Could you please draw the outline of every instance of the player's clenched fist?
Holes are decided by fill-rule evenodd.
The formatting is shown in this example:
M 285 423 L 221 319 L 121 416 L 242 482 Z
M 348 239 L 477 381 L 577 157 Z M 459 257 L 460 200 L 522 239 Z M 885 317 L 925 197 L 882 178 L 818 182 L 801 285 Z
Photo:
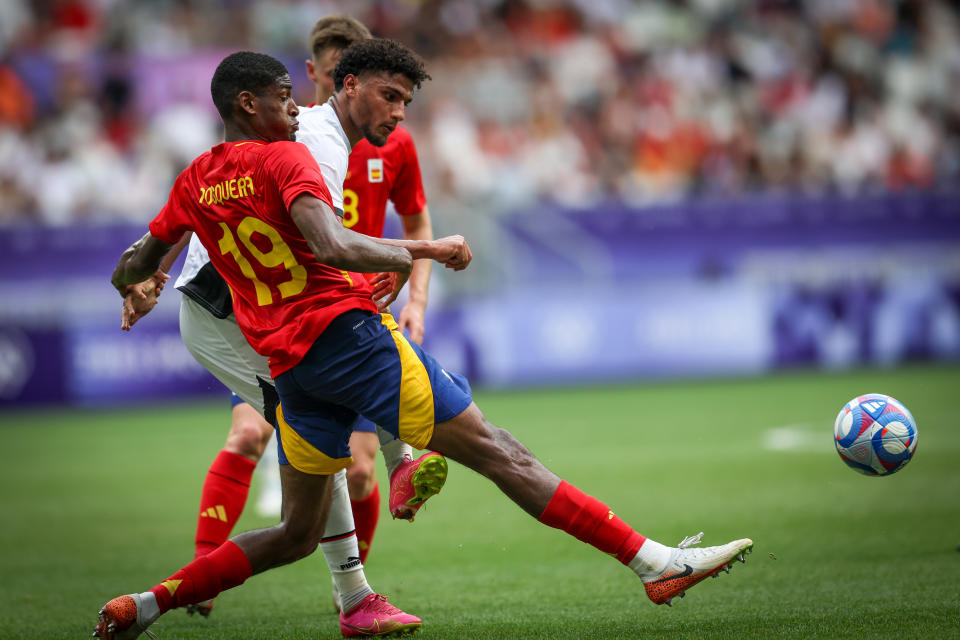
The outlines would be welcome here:
M 458 271 L 466 268 L 472 259 L 472 253 L 464 237 L 459 235 L 453 235 L 437 239 L 433 241 L 434 247 L 433 259 L 444 264 L 448 268 Z

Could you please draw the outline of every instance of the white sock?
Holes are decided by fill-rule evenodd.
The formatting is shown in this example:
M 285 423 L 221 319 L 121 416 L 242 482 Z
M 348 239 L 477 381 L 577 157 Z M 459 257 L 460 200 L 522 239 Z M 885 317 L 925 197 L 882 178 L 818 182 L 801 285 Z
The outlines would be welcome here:
M 323 538 L 330 538 L 339 537 L 354 530 L 355 526 L 346 479 L 346 471 L 342 470 L 334 475 L 330 509 L 328 515 L 323 534 Z
M 654 574 L 659 574 L 667 567 L 673 548 L 667 547 L 649 538 L 644 541 L 637 554 L 630 562 L 628 566 L 641 578 Z
M 357 538 L 354 534 L 346 538 L 321 543 L 320 547 L 326 559 L 332 575 L 335 589 L 339 594 L 341 610 L 345 612 L 350 610 L 366 597 L 374 592 L 367 582 L 359 556 Z
M 326 560 L 332 576 L 334 588 L 339 595 L 341 610 L 347 611 L 373 592 L 366 580 L 359 556 L 358 539 L 354 533 L 346 537 L 340 537 L 355 529 L 344 470 L 335 474 L 330 510 L 324 532 L 324 538 L 338 538 L 329 542 L 321 542 L 320 548 Z
M 387 470 L 388 478 L 390 477 L 395 469 L 403 460 L 405 456 L 413 457 L 413 452 L 412 447 L 406 443 L 396 438 L 390 433 L 377 426 L 377 432 L 380 443 L 380 447 Z
M 157 601 L 154 593 L 148 591 L 140 594 L 141 602 L 141 608 L 138 612 L 140 620 L 145 624 L 151 624 L 161 615 Z
M 260 475 L 260 490 L 256 505 L 257 514 L 264 517 L 276 518 L 280 517 L 282 506 L 282 492 L 279 467 L 277 463 L 277 450 L 276 437 L 271 437 L 258 465 L 257 471 Z

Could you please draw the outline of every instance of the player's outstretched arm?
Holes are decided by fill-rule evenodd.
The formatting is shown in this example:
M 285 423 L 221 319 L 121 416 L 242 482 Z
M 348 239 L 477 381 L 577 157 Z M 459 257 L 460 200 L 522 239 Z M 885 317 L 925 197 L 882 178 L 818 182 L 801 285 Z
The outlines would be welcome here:
M 390 280 L 391 292 L 376 300 L 380 309 L 385 309 L 395 300 L 409 277 L 413 263 L 411 252 L 401 247 L 388 247 L 375 242 L 370 237 L 345 229 L 329 205 L 310 194 L 303 194 L 290 205 L 290 215 L 318 261 L 335 268 L 364 273 L 387 272 L 393 274 Z
M 372 240 L 377 243 L 406 248 L 414 259 L 428 258 L 444 264 L 448 268 L 458 271 L 466 269 L 472 259 L 472 252 L 464 237 L 460 235 L 452 235 L 434 240 L 405 240 L 385 238 L 377 238 Z
M 414 259 L 428 258 L 442 262 L 449 268 L 460 270 L 466 268 L 472 258 L 472 254 L 463 236 L 450 236 L 436 240 L 407 240 L 377 239 L 345 229 L 328 204 L 310 194 L 302 194 L 290 206 L 291 217 L 303 235 L 318 261 L 336 268 L 364 273 L 393 272 L 398 275 L 393 281 L 393 290 L 389 297 L 377 301 L 382 310 L 394 301 L 410 275 Z
M 322 263 L 336 268 L 363 273 L 370 273 L 390 271 L 409 275 L 413 262 L 412 252 L 400 247 L 388 247 L 374 241 L 369 237 L 349 230 L 344 227 L 329 206 L 321 200 L 308 194 L 303 194 L 294 201 L 290 207 L 291 217 L 303 235 L 317 260 Z

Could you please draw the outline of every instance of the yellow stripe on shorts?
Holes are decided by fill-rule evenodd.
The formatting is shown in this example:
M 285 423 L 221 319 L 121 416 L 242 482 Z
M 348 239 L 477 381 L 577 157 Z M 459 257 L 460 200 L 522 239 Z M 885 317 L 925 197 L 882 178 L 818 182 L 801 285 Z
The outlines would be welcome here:
M 334 459 L 328 456 L 315 447 L 296 432 L 286 421 L 283 415 L 282 406 L 278 406 L 276 415 L 279 427 L 279 434 L 284 452 L 289 462 L 296 470 L 313 475 L 330 475 L 348 467 L 353 461 L 353 457 L 338 458 Z
M 417 449 L 424 449 L 431 440 L 435 425 L 433 392 L 428 373 L 414 350 L 400 331 L 392 315 L 384 313 L 381 317 L 381 323 L 389 329 L 397 347 L 401 363 L 400 402 L 398 420 L 399 438 Z

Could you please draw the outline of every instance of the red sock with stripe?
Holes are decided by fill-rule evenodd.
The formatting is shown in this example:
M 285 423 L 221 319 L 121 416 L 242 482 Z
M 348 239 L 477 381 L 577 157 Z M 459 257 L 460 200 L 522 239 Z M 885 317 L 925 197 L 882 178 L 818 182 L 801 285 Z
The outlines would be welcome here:
M 221 450 L 208 470 L 202 491 L 200 509 L 195 539 L 195 559 L 209 553 L 227 541 L 243 510 L 248 496 L 251 479 L 256 463 L 242 456 L 225 450 Z
M 378 522 L 380 510 L 380 498 L 379 485 L 375 484 L 373 491 L 364 499 L 357 501 L 351 499 L 351 505 L 358 542 L 359 551 L 361 562 L 365 564 Z
M 195 560 L 150 590 L 155 596 L 161 613 L 182 606 L 211 599 L 223 591 L 242 584 L 253 573 L 250 563 L 244 552 L 233 542 L 227 541 L 223 545 Z
M 608 506 L 596 499 L 587 495 L 569 483 L 562 480 L 544 511 L 538 519 L 541 523 L 560 529 L 610 555 L 614 555 L 621 563 L 628 565 L 636 555 L 646 538 L 635 531 L 611 511 Z

